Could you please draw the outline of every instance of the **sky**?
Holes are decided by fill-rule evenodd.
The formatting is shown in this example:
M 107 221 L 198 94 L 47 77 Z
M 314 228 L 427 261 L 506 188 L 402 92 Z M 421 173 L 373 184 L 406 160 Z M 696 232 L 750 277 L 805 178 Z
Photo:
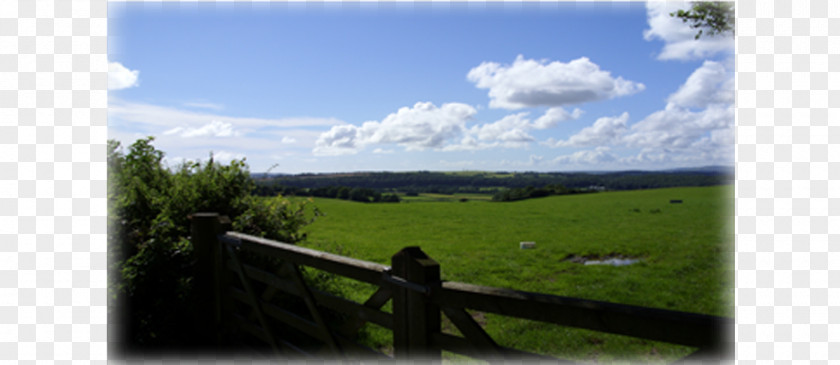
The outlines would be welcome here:
M 140 137 L 155 136 L 154 146 L 165 152 L 167 165 L 210 158 L 223 162 L 245 158 L 251 172 L 290 173 L 372 171 L 578 171 L 649 170 L 734 164 L 735 128 L 734 39 L 730 36 L 693 38 L 697 31 L 667 14 L 689 5 L 671 2 L 519 3 L 219 3 L 113 2 L 109 4 L 109 138 L 128 146 Z

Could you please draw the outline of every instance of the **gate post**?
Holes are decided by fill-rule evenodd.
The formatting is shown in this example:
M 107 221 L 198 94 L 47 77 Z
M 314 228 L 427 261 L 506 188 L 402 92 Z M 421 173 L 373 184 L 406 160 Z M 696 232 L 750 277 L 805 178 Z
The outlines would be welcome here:
M 196 261 L 194 276 L 194 290 L 196 299 L 194 317 L 197 333 L 201 333 L 201 338 L 197 339 L 200 346 L 212 346 L 218 341 L 217 335 L 220 328 L 220 299 L 217 287 L 220 272 L 217 267 L 217 261 L 220 257 L 220 247 L 217 236 L 222 229 L 219 213 L 195 213 L 190 216 L 191 222 L 191 241 L 195 253 Z
M 394 326 L 393 334 L 394 352 L 396 360 L 425 360 L 437 362 L 441 361 L 441 350 L 432 345 L 432 334 L 441 332 L 441 319 L 440 308 L 427 300 L 427 293 L 420 292 L 415 289 L 401 288 L 395 288 L 393 295 L 393 304 Z M 409 282 L 424 287 L 434 287 L 440 285 L 440 265 L 428 256 L 418 247 L 407 247 L 392 256 L 392 274 Z

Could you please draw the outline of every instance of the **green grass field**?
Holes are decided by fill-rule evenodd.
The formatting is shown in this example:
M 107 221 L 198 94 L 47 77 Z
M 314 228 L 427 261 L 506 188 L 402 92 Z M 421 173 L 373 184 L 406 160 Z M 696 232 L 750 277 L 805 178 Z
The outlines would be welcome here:
M 304 246 L 389 265 L 391 256 L 405 246 L 419 246 L 441 265 L 441 273 L 444 280 L 721 316 L 733 317 L 733 236 L 731 230 L 733 192 L 731 186 L 676 188 L 561 196 L 502 203 L 474 200 L 465 202 L 416 199 L 396 204 L 368 204 L 317 198 L 314 203 L 326 214 L 306 229 L 309 236 Z M 503 317 L 488 314 L 482 317 L 487 332 L 501 345 L 578 360 L 611 361 L 625 358 L 641 361 L 669 361 L 689 353 L 690 349 L 649 341 Z M 611 254 L 641 258 L 641 262 L 627 266 L 582 265 L 564 260 L 570 256 L 602 256 Z M 349 281 L 339 286 L 350 299 L 363 301 L 374 289 Z M 368 324 L 367 342 L 374 347 L 387 348 L 390 334 Z M 520 250 L 519 241 L 536 241 L 536 249 Z M 683 204 L 671 204 L 670 199 L 681 199 Z

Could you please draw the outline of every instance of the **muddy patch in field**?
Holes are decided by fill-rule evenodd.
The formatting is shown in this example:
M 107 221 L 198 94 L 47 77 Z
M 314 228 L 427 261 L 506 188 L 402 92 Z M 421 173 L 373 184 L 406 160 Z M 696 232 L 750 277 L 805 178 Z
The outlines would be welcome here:
M 602 265 L 621 266 L 625 266 L 637 263 L 641 261 L 641 258 L 620 254 L 611 253 L 613 254 L 603 255 L 605 256 L 587 255 L 583 256 L 570 254 L 563 261 L 571 262 L 586 265 Z

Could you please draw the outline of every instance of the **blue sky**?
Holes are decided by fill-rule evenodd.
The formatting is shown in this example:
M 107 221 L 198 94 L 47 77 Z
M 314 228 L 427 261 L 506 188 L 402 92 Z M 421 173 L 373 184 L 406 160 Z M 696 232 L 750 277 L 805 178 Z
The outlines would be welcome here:
M 109 137 L 128 145 L 142 136 L 153 135 L 170 164 L 207 158 L 211 151 L 217 159 L 245 158 L 252 172 L 272 171 L 287 173 L 314 172 L 436 170 L 555 171 L 658 169 L 734 163 L 734 41 L 728 37 L 694 39 L 694 31 L 666 14 L 682 5 L 670 3 L 433 4 L 395 3 L 325 4 L 145 3 L 109 3 Z

